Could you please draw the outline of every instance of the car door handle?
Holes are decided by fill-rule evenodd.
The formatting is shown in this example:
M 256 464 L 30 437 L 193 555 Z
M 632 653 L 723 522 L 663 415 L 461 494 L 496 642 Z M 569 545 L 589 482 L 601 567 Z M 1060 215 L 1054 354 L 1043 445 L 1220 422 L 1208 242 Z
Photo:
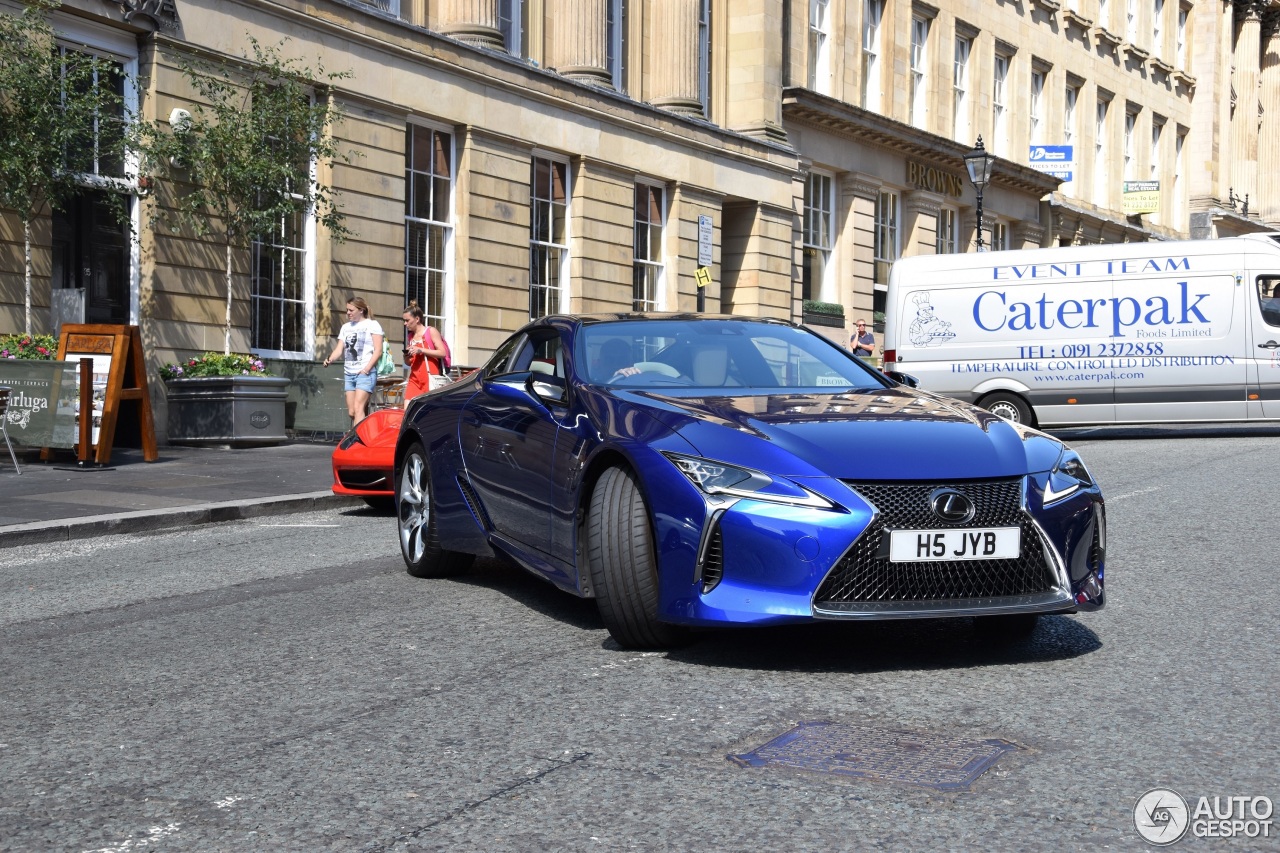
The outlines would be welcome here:
M 1270 340 L 1265 343 L 1258 345 L 1258 348 L 1273 349 L 1280 348 L 1280 343 L 1274 340 Z

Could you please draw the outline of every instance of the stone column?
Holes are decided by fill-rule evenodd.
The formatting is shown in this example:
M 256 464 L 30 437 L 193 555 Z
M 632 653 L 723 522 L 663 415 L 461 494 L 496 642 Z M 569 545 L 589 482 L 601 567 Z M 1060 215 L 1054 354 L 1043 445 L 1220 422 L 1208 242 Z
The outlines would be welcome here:
M 702 115 L 703 108 L 699 98 L 698 0 L 650 0 L 654 36 L 650 64 L 652 70 L 652 103 L 656 106 L 686 115 Z
M 1232 162 L 1230 167 L 1231 187 L 1239 197 L 1250 193 L 1257 197 L 1258 153 L 1258 104 L 1261 51 L 1260 43 L 1261 27 L 1260 10 L 1256 2 L 1235 5 L 1233 9 L 1244 12 L 1233 55 L 1236 102 L 1230 126 Z
M 1267 167 L 1260 169 L 1257 188 L 1258 202 L 1258 211 L 1264 221 L 1273 224 L 1280 223 L 1280 166 L 1280 76 L 1280 16 L 1273 14 L 1268 22 L 1267 32 L 1261 65 L 1259 94 L 1262 112 L 1268 123 L 1267 132 L 1259 134 L 1258 161 Z
M 550 6 L 554 13 L 551 46 L 554 53 L 548 64 L 566 78 L 597 85 L 611 84 L 610 70 L 607 66 L 607 35 L 606 0 L 550 0 Z
M 440 26 L 441 32 L 468 43 L 487 48 L 501 50 L 505 49 L 504 39 L 498 25 L 498 0 L 442 0 L 440 12 Z
M 916 254 L 932 254 L 936 252 L 937 221 L 942 209 L 942 197 L 935 193 L 923 190 L 913 190 L 902 193 L 903 219 L 902 228 L 904 256 Z
M 854 172 L 846 174 L 840 178 L 841 202 L 848 208 L 848 222 L 844 232 L 848 235 L 842 247 L 847 253 L 846 257 L 851 258 L 850 297 L 846 304 L 853 308 L 852 316 L 856 314 L 870 315 L 874 309 L 874 271 L 875 207 L 883 182 L 876 175 Z

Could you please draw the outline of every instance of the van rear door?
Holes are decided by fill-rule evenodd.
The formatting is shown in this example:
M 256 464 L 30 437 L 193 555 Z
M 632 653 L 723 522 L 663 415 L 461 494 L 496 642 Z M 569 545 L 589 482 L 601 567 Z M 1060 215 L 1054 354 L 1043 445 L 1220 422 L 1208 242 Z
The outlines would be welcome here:
M 1237 275 L 1224 271 L 1205 274 L 1115 281 L 1116 334 L 1112 335 L 1108 353 L 1115 384 L 1117 423 L 1246 420 L 1247 350 L 1243 288 L 1237 285 Z
M 1250 329 L 1248 365 L 1249 419 L 1280 419 L 1280 272 L 1272 274 L 1255 274 L 1250 284 L 1247 311 Z

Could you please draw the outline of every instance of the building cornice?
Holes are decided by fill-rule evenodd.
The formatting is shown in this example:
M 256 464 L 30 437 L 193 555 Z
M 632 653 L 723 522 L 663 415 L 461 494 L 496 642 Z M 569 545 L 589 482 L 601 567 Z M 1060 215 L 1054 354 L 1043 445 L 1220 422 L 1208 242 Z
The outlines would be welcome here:
M 954 141 L 887 117 L 802 88 L 784 89 L 782 103 L 784 120 L 814 127 L 903 154 L 923 158 L 939 167 L 966 173 L 963 157 L 970 149 Z M 1039 198 L 1056 190 L 1061 183 L 1059 179 L 1006 159 L 997 157 L 991 184 L 1032 194 Z

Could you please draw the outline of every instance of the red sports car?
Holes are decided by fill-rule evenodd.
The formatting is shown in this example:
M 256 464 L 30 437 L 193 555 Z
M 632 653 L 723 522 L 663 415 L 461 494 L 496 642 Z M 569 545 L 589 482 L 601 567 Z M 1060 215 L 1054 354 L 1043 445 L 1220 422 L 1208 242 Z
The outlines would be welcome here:
M 332 454 L 332 463 L 334 479 L 332 489 L 335 494 L 362 497 L 371 507 L 390 508 L 394 500 L 393 458 L 395 446 L 404 413 L 402 408 L 376 409 L 343 436 Z

